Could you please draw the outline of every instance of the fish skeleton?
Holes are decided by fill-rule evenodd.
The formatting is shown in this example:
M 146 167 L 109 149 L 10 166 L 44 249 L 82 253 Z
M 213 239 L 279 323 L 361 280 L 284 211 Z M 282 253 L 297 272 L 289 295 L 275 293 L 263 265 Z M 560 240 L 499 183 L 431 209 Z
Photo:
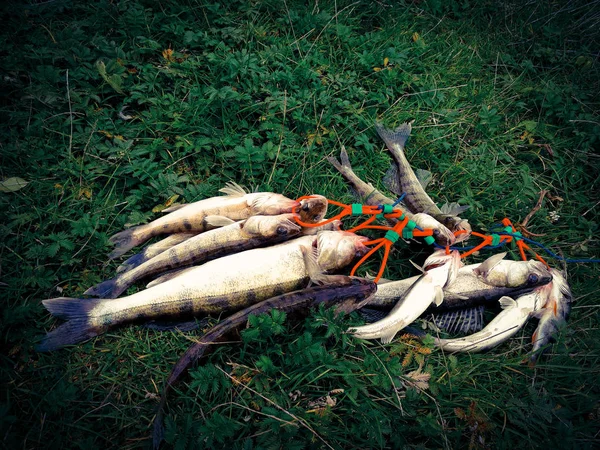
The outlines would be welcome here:
M 460 242 L 468 238 L 471 232 L 471 228 L 467 220 L 462 219 L 454 214 L 446 214 L 442 212 L 425 191 L 412 169 L 405 155 L 404 149 L 412 128 L 411 123 L 404 123 L 394 130 L 388 130 L 382 124 L 376 123 L 375 127 L 378 134 L 382 138 L 396 163 L 398 168 L 398 180 L 402 191 L 405 195 L 404 201 L 410 210 L 414 213 L 420 212 L 429 214 L 453 232 L 460 230 L 465 232 L 457 235 L 457 241 Z
M 340 161 L 333 157 L 327 157 L 328 161 L 332 164 L 349 183 L 358 196 L 366 203 L 373 206 L 386 205 L 395 205 L 394 201 L 384 195 L 370 184 L 363 181 L 355 174 L 350 163 L 346 150 L 343 146 L 340 155 Z M 420 228 L 424 229 L 429 228 L 433 229 L 433 236 L 437 243 L 444 246 L 451 245 L 455 242 L 455 236 L 450 230 L 428 214 L 423 213 L 415 215 L 407 208 L 401 204 L 399 206 L 407 218 L 415 222 Z M 396 219 L 390 219 L 390 223 L 395 223 Z
M 398 332 L 418 318 L 432 303 L 441 304 L 444 298 L 443 287 L 452 284 L 458 273 L 461 263 L 459 251 L 453 250 L 447 256 L 444 250 L 438 250 L 428 257 L 424 264 L 424 272 L 411 286 L 390 312 L 386 318 L 376 322 L 348 330 L 356 337 L 366 339 L 372 339 L 381 338 L 381 343 L 389 343 Z
M 303 204 L 279 194 L 267 192 L 253 193 L 247 193 L 238 185 L 230 182 L 226 187 L 220 190 L 226 196 L 220 197 L 214 197 L 185 205 L 179 205 L 165 209 L 168 214 L 147 224 L 136 226 L 113 235 L 109 241 L 116 246 L 109 256 L 112 259 L 122 255 L 130 249 L 158 235 L 178 233 L 200 233 L 210 228 L 205 219 L 210 215 L 223 216 L 233 220 L 243 220 L 253 215 L 275 215 L 294 212 L 300 206 L 299 215 L 308 222 L 312 222 L 321 220 L 318 214 L 313 214 L 312 209 L 316 205 L 320 211 L 327 202 L 322 196 L 309 199 Z
M 500 304 L 503 309 L 494 319 L 479 332 L 464 337 L 452 339 L 444 339 L 434 338 L 435 345 L 449 352 L 478 352 L 492 348 L 504 342 L 517 333 L 524 325 L 534 312 L 540 310 L 546 302 L 552 288 L 552 282 L 535 288 L 532 292 L 519 297 L 515 300 L 509 297 L 500 298 Z
M 232 333 L 237 331 L 246 324 L 250 315 L 258 315 L 274 309 L 286 312 L 288 320 L 293 317 L 297 319 L 308 315 L 310 309 L 322 304 L 327 307 L 335 306 L 337 312 L 347 314 L 362 307 L 368 300 L 377 288 L 374 282 L 358 278 L 342 277 L 338 282 L 287 293 L 261 302 L 248 307 L 223 320 L 209 330 L 193 345 L 183 354 L 170 373 L 163 391 L 154 424 L 153 442 L 154 448 L 158 448 L 163 436 L 162 418 L 169 389 L 192 364 L 202 358 L 206 357 L 215 344 L 226 339 Z
M 105 281 L 85 291 L 84 294 L 105 298 L 115 298 L 140 279 L 163 272 L 177 269 L 191 265 L 197 265 L 229 254 L 236 253 L 269 244 L 279 243 L 299 235 L 301 228 L 294 220 L 295 213 L 266 216 L 257 215 L 240 222 L 218 216 L 207 216 L 206 222 L 220 227 L 194 236 L 160 254 L 146 262 L 110 280 Z
M 531 364 L 535 364 L 542 353 L 544 348 L 552 341 L 554 336 L 558 331 L 566 322 L 571 310 L 572 294 L 569 286 L 561 272 L 555 269 L 550 269 L 553 276 L 552 287 L 548 300 L 542 309 L 533 313 L 535 317 L 539 318 L 539 323 L 532 337 L 533 345 L 532 354 L 530 357 Z
M 50 313 L 68 321 L 50 332 L 38 346 L 38 351 L 49 351 L 86 340 L 103 333 L 117 325 L 143 319 L 168 318 L 178 316 L 218 313 L 237 310 L 267 298 L 300 288 L 310 279 L 317 282 L 334 276 L 322 275 L 321 271 L 340 269 L 367 252 L 367 248 L 363 244 L 368 238 L 346 232 L 322 231 L 316 236 L 305 236 L 275 246 L 249 250 L 210 261 L 200 266 L 192 268 L 170 280 L 148 289 L 117 299 L 84 299 L 60 298 L 44 300 L 43 304 Z M 331 248 L 337 248 L 336 254 L 332 255 Z M 315 245 L 316 258 L 312 257 Z

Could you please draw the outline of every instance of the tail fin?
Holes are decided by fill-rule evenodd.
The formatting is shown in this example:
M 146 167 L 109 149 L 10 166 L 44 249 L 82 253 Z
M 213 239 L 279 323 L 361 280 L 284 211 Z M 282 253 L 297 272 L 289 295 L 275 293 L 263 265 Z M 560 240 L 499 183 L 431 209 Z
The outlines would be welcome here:
M 76 299 L 62 297 L 43 301 L 44 306 L 53 315 L 59 318 L 68 320 L 68 321 L 46 335 L 36 349 L 41 352 L 53 351 L 68 345 L 72 345 L 89 339 L 102 333 L 104 330 L 89 323 L 89 312 L 103 300 L 96 299 Z
M 109 240 L 111 243 L 115 245 L 115 249 L 109 254 L 109 259 L 114 259 L 122 255 L 129 250 L 134 247 L 138 245 L 146 239 L 135 238 L 134 234 L 147 225 L 141 225 L 139 226 L 133 227 L 120 232 L 112 236 Z
M 399 146 L 403 151 L 407 141 L 410 136 L 412 128 L 412 122 L 408 122 L 401 125 L 393 130 L 386 129 L 382 124 L 378 123 L 375 124 L 376 131 L 389 148 Z
M 131 270 L 147 261 L 144 250 L 139 253 L 132 256 L 126 260 L 120 265 L 116 268 L 116 273 L 120 274 Z
M 107 298 L 111 299 L 116 298 L 127 288 L 127 286 L 123 286 L 117 282 L 119 281 L 119 276 L 100 283 L 87 289 L 83 294 L 101 298 Z

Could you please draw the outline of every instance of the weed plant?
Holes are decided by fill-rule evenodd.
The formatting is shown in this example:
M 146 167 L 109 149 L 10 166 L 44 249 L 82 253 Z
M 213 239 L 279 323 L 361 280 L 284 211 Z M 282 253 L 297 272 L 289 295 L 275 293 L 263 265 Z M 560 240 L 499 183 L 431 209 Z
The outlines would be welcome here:
M 85 288 L 113 276 L 118 261 L 107 261 L 108 237 L 125 227 L 153 220 L 168 201 L 191 202 L 212 196 L 230 179 L 253 189 L 278 191 L 293 198 L 315 192 L 350 203 L 354 196 L 325 158 L 345 145 L 358 175 L 385 191 L 381 180 L 392 160 L 372 128 L 377 118 L 389 125 L 415 120 L 407 152 L 411 165 L 433 172 L 430 194 L 436 202 L 457 201 L 470 207 L 466 214 L 474 229 L 483 232 L 506 216 L 520 223 L 534 206 L 543 188 L 551 195 L 527 225 L 541 242 L 568 258 L 598 258 L 599 167 L 599 1 L 542 2 L 388 1 L 106 1 L 29 0 L 2 5 L 0 176 L 4 182 L 0 193 L 2 282 L 0 443 L 7 448 L 147 448 L 158 398 L 169 370 L 199 332 L 157 332 L 138 326 L 124 327 L 89 342 L 49 354 L 36 354 L 34 344 L 58 323 L 41 306 L 42 299 L 60 296 L 80 297 Z M 531 349 L 532 323 L 515 338 L 488 353 L 451 356 L 404 335 L 388 345 L 356 340 L 343 333 L 349 324 L 361 323 L 357 315 L 342 319 L 323 309 L 297 324 L 276 313 L 255 318 L 238 342 L 220 346 L 205 366 L 195 368 L 170 398 L 166 426 L 166 444 L 175 448 L 596 448 L 600 447 L 598 264 L 566 264 L 576 301 L 570 322 L 534 369 L 522 363 Z M 415 273 L 408 259 L 424 260 L 426 247 L 398 244 L 385 276 L 398 279 Z

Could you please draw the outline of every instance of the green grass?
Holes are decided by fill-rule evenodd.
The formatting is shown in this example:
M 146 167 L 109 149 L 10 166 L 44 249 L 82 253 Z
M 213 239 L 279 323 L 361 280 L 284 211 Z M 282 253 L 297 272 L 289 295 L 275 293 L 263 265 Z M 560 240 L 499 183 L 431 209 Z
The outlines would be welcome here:
M 122 328 L 87 343 L 49 354 L 36 354 L 33 344 L 58 322 L 43 310 L 40 300 L 61 295 L 77 297 L 90 286 L 112 276 L 118 262 L 107 262 L 107 238 L 128 224 L 144 223 L 157 215 L 151 211 L 175 195 L 188 202 L 212 196 L 229 180 L 257 189 L 278 191 L 293 198 L 315 192 L 348 203 L 353 195 L 325 159 L 346 145 L 357 174 L 384 190 L 380 180 L 392 161 L 372 128 L 376 118 L 391 124 L 414 118 L 414 132 L 406 152 L 412 164 L 435 174 L 430 194 L 439 203 L 455 201 L 472 206 L 465 215 L 479 232 L 505 217 L 520 223 L 536 203 L 540 189 L 549 189 L 552 196 L 528 224 L 544 244 L 572 259 L 600 256 L 598 233 L 600 155 L 598 2 L 441 2 L 432 0 L 407 3 L 328 1 L 206 2 L 67 2 L 59 0 L 3 5 L 0 110 L 0 178 L 23 177 L 29 183 L 20 190 L 0 194 L 2 336 L 0 441 L 6 448 L 147 448 L 158 396 L 170 369 L 197 333 L 161 333 L 134 326 Z M 534 370 L 522 363 L 531 347 L 532 323 L 513 340 L 485 354 L 449 356 L 404 338 L 389 345 L 364 344 L 341 333 L 359 317 L 336 318 L 322 310 L 300 323 L 286 322 L 274 328 L 260 321 L 235 344 L 220 347 L 205 367 L 196 368 L 171 397 L 165 438 L 175 448 L 522 448 L 598 448 L 600 411 L 598 264 L 568 264 L 568 278 L 577 301 L 566 330 Z M 399 245 L 385 275 L 397 279 L 415 273 L 407 259 L 424 259 L 422 247 Z M 420 366 L 431 375 L 429 389 L 421 393 L 406 381 L 406 375 Z M 335 406 L 323 407 L 311 403 L 337 389 Z M 233 383 L 221 369 L 249 387 Z M 554 210 L 561 217 L 554 223 L 549 216 Z

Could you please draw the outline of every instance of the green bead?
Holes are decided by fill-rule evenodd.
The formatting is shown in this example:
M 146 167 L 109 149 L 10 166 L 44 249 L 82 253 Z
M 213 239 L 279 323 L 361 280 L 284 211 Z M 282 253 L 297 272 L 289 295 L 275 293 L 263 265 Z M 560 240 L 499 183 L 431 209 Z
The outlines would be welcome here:
M 434 236 L 425 236 L 424 240 L 428 245 L 432 245 L 435 241 L 436 240 L 432 237 Z
M 351 211 L 353 216 L 363 215 L 363 205 L 361 204 L 356 204 L 356 203 L 351 205 Z

